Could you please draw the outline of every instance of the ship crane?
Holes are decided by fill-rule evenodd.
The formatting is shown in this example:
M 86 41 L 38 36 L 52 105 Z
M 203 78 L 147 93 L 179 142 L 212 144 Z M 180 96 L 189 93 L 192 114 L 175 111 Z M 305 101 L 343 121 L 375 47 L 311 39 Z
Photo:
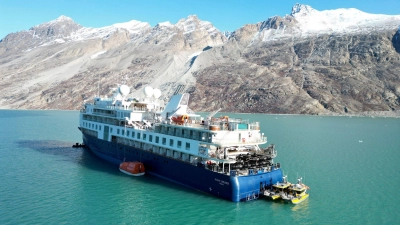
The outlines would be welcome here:
M 217 110 L 212 112 L 207 116 L 207 120 L 211 120 L 212 117 L 219 112 L 222 108 L 220 108 Z

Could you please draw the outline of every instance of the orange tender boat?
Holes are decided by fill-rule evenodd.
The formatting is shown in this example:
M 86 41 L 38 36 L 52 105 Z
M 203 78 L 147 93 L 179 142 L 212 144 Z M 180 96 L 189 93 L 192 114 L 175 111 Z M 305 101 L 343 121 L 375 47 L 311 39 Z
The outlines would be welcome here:
M 187 115 L 179 115 L 181 116 L 173 117 L 171 119 L 172 121 L 179 125 L 183 125 L 185 123 L 185 119 L 186 120 L 190 117 Z
M 141 176 L 145 174 L 145 168 L 143 164 L 143 163 L 135 161 L 136 162 L 122 162 L 119 167 L 119 170 L 124 173 L 128 175 L 137 176 Z

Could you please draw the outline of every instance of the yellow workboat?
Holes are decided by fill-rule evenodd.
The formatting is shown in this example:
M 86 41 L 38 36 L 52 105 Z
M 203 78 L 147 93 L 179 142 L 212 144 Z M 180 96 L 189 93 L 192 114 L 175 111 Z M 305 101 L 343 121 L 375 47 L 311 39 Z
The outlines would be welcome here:
M 281 198 L 286 202 L 294 204 L 298 204 L 302 202 L 306 199 L 307 199 L 309 195 L 306 191 L 310 188 L 309 187 L 302 183 L 302 178 L 298 178 L 298 182 L 297 184 L 293 184 L 288 187 L 285 192 L 281 194 Z
M 282 194 L 284 194 L 287 190 L 292 184 L 289 182 L 287 182 L 287 176 L 284 176 L 282 182 L 278 182 L 275 184 L 273 184 L 271 188 L 264 191 L 264 196 L 269 199 L 274 200 L 280 199 Z

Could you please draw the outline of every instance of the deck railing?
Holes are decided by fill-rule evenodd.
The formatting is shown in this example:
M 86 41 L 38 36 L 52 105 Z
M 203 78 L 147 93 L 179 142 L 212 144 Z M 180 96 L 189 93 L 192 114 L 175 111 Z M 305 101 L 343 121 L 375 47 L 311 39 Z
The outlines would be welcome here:
M 212 141 L 214 143 L 221 145 L 238 145 L 255 144 L 266 143 L 267 141 L 267 137 L 262 137 L 258 138 L 251 138 L 247 139 L 243 138 L 242 140 L 234 139 L 236 140 L 232 139 L 230 140 L 213 138 Z

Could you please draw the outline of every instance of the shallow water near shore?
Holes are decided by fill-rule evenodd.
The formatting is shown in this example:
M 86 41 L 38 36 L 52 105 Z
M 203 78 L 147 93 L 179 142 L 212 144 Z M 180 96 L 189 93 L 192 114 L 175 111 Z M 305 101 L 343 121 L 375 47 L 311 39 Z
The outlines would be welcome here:
M 224 200 L 148 175 L 141 177 L 129 177 L 120 172 L 117 167 L 102 160 L 82 148 L 72 148 L 73 143 L 82 141 L 78 128 L 78 111 L 38 111 L 0 110 L 0 167 L 2 172 L 0 176 L 0 224 L 56 224 L 60 223 L 77 224 L 210 224 L 268 224 L 393 224 L 400 221 L 400 211 L 397 205 L 400 194 L 397 187 L 400 182 L 400 119 L 390 118 L 349 117 L 283 115 L 243 114 L 223 114 L 233 118 L 241 118 L 260 122 L 261 130 L 268 138 L 268 144 L 275 144 L 279 154 L 274 162 L 279 162 L 291 182 L 295 182 L 299 175 L 310 188 L 310 197 L 304 202 L 298 205 L 292 205 L 260 199 L 255 201 L 235 203 Z

